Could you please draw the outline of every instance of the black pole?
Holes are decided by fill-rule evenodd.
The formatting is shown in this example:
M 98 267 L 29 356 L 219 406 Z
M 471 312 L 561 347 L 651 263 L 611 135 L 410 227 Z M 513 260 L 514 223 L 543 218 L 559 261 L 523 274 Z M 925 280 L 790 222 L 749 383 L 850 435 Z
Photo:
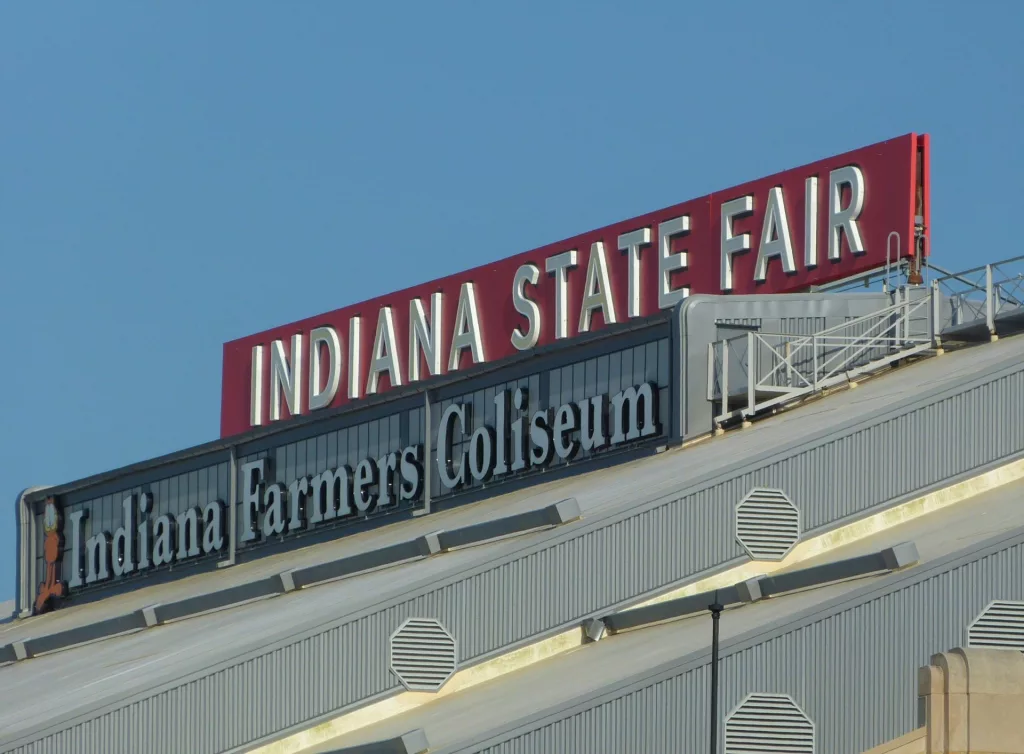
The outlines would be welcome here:
M 718 710 L 718 669 L 719 647 L 719 622 L 723 606 L 719 603 L 716 590 L 715 602 L 708 607 L 711 612 L 713 625 L 711 673 L 710 728 L 710 754 L 717 754 Z

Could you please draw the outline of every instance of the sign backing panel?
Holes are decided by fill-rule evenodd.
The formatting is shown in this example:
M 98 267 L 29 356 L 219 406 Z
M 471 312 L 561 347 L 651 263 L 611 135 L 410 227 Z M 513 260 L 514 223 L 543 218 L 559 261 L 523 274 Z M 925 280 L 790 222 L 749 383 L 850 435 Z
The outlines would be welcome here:
M 393 387 L 493 361 L 616 323 L 650 316 L 692 294 L 755 294 L 796 292 L 885 266 L 889 234 L 898 233 L 903 257 L 913 253 L 916 214 L 927 218 L 927 137 L 909 134 L 613 224 L 460 273 L 225 343 L 223 350 L 221 437 L 226 437 L 310 411 L 311 400 L 319 396 L 322 407 L 337 407 Z M 486 249 L 487 238 L 466 241 Z

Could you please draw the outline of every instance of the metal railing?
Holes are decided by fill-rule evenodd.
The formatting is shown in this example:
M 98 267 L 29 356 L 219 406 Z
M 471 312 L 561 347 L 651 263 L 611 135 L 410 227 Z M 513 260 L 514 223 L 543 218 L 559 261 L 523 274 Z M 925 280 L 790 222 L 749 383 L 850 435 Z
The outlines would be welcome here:
M 713 419 L 717 426 L 732 418 L 749 416 L 877 370 L 895 361 L 932 348 L 935 340 L 932 297 L 934 290 L 901 287 L 893 292 L 893 303 L 888 307 L 828 328 L 812 335 L 753 332 L 709 344 L 708 363 L 708 400 L 720 402 L 720 411 Z
M 938 331 L 984 323 L 990 335 L 996 334 L 996 320 L 1003 315 L 1024 313 L 1024 256 L 1019 256 L 995 263 L 981 266 L 957 273 L 947 274 L 932 280 L 933 317 Z M 947 312 L 941 311 L 944 303 L 948 308 Z
M 907 283 L 910 266 L 909 260 L 905 258 L 888 261 L 885 267 L 870 270 L 824 284 L 810 286 L 809 291 L 813 293 L 833 293 L 856 292 L 866 290 L 888 292 Z
M 713 420 L 716 427 L 733 418 L 745 418 L 877 370 L 897 360 L 942 347 L 942 337 L 971 339 L 986 331 L 990 338 L 997 336 L 997 324 L 1024 323 L 1024 255 L 953 274 L 929 263 L 925 273 L 940 273 L 922 286 L 889 287 L 894 279 L 906 270 L 899 253 L 899 239 L 896 233 L 896 263 L 887 258 L 887 267 L 843 281 L 843 285 L 868 285 L 879 282 L 893 301 L 888 307 L 806 336 L 754 331 L 708 344 L 707 400 L 720 404 Z

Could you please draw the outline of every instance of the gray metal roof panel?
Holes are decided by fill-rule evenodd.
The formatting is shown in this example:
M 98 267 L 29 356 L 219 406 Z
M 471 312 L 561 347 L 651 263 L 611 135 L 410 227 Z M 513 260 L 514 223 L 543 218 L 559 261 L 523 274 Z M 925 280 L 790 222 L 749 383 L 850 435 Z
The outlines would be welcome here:
M 792 616 L 759 625 L 736 637 L 727 632 L 721 647 L 723 714 L 753 689 L 785 693 L 799 689 L 803 702 L 828 739 L 824 750 L 856 754 L 919 727 L 915 700 L 917 670 L 932 654 L 962 645 L 965 626 L 997 593 L 1024 597 L 1024 528 L 914 569 L 885 578 L 869 580 L 854 590 L 818 604 L 797 608 Z M 614 730 L 616 750 L 635 750 L 634 741 L 664 735 L 664 722 L 636 716 L 637 705 L 668 692 L 671 706 L 659 705 L 662 718 L 673 713 L 671 739 L 676 750 L 699 750 L 707 736 L 706 682 L 712 652 L 706 647 L 582 696 L 487 730 L 473 738 L 462 738 L 454 745 L 437 747 L 438 754 L 552 750 L 537 741 L 549 742 L 553 734 L 567 743 L 558 750 L 576 750 L 570 741 L 605 741 Z M 835 684 L 836 671 L 849 680 L 848 684 Z M 904 622 L 913 626 L 908 632 L 897 628 Z M 639 723 L 627 732 L 619 727 Z M 584 742 L 579 751 L 592 751 Z
M 309 754 L 387 737 L 396 731 L 424 728 L 434 748 L 439 749 L 474 739 L 520 720 L 626 687 L 687 656 L 708 652 L 710 645 L 710 621 L 705 614 L 613 636 L 477 686 L 441 698 L 422 707 L 307 750 Z M 795 618 L 835 600 L 852 599 L 866 588 L 894 584 L 905 579 L 918 578 L 922 571 L 1012 536 L 1024 537 L 1024 506 L 1020 505 L 1024 482 L 1017 482 L 873 535 L 796 566 L 802 568 L 812 563 L 827 562 L 880 550 L 903 541 L 913 540 L 922 558 L 917 566 L 894 574 L 862 578 L 771 599 L 725 611 L 720 625 L 723 644 L 763 628 L 765 634 L 787 630 Z

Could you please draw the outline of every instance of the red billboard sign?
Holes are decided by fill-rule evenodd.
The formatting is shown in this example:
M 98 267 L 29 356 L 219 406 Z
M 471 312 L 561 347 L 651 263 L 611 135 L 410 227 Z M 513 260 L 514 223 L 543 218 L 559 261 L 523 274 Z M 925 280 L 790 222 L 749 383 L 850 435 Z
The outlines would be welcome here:
M 494 361 L 612 324 L 649 316 L 696 293 L 741 294 L 794 292 L 884 266 L 890 233 L 897 232 L 904 257 L 912 252 L 916 217 L 927 226 L 928 137 L 910 134 L 668 207 L 457 274 L 226 343 L 223 354 L 221 437 L 229 436 L 296 415 L 344 404 L 396 387 Z

